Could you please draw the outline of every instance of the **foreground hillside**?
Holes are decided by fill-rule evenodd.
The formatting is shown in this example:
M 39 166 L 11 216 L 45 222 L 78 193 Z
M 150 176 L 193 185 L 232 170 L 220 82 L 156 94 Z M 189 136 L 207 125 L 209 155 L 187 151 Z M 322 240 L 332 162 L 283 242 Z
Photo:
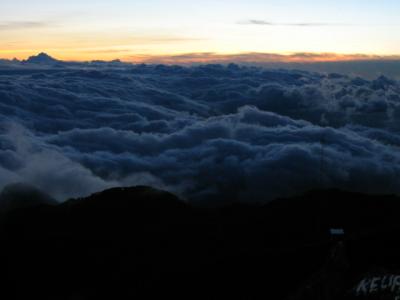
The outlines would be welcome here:
M 394 196 L 369 196 L 332 190 L 311 192 L 299 197 L 278 200 L 263 206 L 230 205 L 218 208 L 192 207 L 169 193 L 145 187 L 111 189 L 82 199 L 72 200 L 62 204 L 36 202 L 22 208 L 13 207 L 1 216 L 1 281 L 4 285 L 0 292 L 6 296 L 1 299 L 97 299 L 105 297 L 111 299 L 232 299 L 394 299 L 399 288 L 396 272 L 400 270 L 400 220 L 398 216 L 400 209 L 400 199 Z M 382 298 L 386 292 L 389 298 Z M 372 282 L 369 278 L 379 278 Z

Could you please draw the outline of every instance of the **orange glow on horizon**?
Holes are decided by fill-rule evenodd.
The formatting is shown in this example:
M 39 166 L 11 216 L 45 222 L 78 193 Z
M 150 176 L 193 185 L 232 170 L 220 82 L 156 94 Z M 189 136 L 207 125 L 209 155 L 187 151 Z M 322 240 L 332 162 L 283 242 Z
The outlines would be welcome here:
M 358 61 L 373 60 L 400 60 L 400 55 L 385 55 L 353 54 L 325 53 L 310 53 L 306 52 L 302 53 L 260 53 L 256 52 L 252 53 L 227 53 L 229 54 L 208 52 L 190 53 L 152 54 L 131 54 L 128 49 L 116 49 L 98 50 L 96 49 L 80 51 L 64 51 L 48 49 L 47 53 L 57 59 L 65 61 L 77 61 L 79 62 L 97 60 L 102 60 L 109 61 L 119 59 L 124 62 L 139 63 L 153 63 L 176 64 L 209 63 L 227 63 L 231 62 L 244 63 L 307 63 L 330 62 Z M 0 59 L 15 59 L 24 60 L 38 53 L 31 50 L 0 50 Z
M 248 63 L 306 63 L 329 62 L 361 61 L 372 60 L 400 60 L 400 55 L 393 55 L 383 56 L 377 55 L 355 54 L 320 53 L 295 53 L 289 54 L 267 53 L 248 53 L 228 54 L 206 53 L 185 53 L 187 54 L 171 55 L 133 55 L 126 61 L 135 62 L 160 63 L 171 64 L 177 63 L 181 64 L 202 63 L 227 63 L 231 62 Z

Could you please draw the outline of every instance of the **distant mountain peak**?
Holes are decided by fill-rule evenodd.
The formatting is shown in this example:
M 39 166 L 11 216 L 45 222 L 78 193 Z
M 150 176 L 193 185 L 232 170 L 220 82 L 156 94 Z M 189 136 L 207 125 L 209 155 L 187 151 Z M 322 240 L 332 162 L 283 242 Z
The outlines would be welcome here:
M 57 60 L 46 53 L 42 52 L 38 54 L 39 55 L 29 57 L 27 61 L 25 61 L 29 63 L 42 64 L 49 64 L 58 62 L 58 60 Z

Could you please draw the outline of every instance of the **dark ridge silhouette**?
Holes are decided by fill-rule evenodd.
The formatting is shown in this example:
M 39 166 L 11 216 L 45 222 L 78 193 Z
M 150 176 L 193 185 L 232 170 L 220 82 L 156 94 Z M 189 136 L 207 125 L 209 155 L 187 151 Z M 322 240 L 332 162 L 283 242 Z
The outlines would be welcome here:
M 57 201 L 50 196 L 36 188 L 24 183 L 17 183 L 6 186 L 0 194 L 0 212 L 7 212 L 12 210 L 45 205 L 56 205 Z
M 215 208 L 193 207 L 172 194 L 146 187 L 113 188 L 83 199 L 74 199 L 56 206 L 44 205 L 17 209 L 2 216 L 0 229 L 2 266 L 0 279 L 5 288 L 0 289 L 1 299 L 158 299 L 166 298 L 181 299 L 383 299 L 379 293 L 356 297 L 356 288 L 364 277 L 376 274 L 399 274 L 400 266 L 400 221 L 398 217 L 400 199 L 395 196 L 372 196 L 335 190 L 314 191 L 298 197 L 277 200 L 263 206 L 237 204 Z

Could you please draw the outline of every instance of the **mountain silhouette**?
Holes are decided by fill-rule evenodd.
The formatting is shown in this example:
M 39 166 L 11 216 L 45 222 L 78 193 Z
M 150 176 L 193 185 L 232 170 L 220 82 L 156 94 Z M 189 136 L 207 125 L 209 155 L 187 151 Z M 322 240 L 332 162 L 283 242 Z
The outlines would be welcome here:
M 18 209 L 26 208 L 44 205 L 56 205 L 57 201 L 50 196 L 36 188 L 27 184 L 21 183 L 7 185 L 0 194 L 0 212 L 6 212 Z
M 2 268 L 0 279 L 5 287 L 1 292 L 5 299 L 97 299 L 105 297 L 111 299 L 157 299 L 168 297 L 179 299 L 352 299 L 351 292 L 364 275 L 375 271 L 395 273 L 400 267 L 400 221 L 398 217 L 400 199 L 395 196 L 372 196 L 335 190 L 315 191 L 296 197 L 277 200 L 262 206 L 238 204 L 215 208 L 194 207 L 170 193 L 142 186 L 110 189 L 85 198 L 70 200 L 62 204 L 31 206 L 14 210 L 3 215 L 0 225 Z
M 36 64 L 55 64 L 60 62 L 47 54 L 43 52 L 41 53 L 37 54 L 39 55 L 29 57 L 26 61 L 27 63 Z

